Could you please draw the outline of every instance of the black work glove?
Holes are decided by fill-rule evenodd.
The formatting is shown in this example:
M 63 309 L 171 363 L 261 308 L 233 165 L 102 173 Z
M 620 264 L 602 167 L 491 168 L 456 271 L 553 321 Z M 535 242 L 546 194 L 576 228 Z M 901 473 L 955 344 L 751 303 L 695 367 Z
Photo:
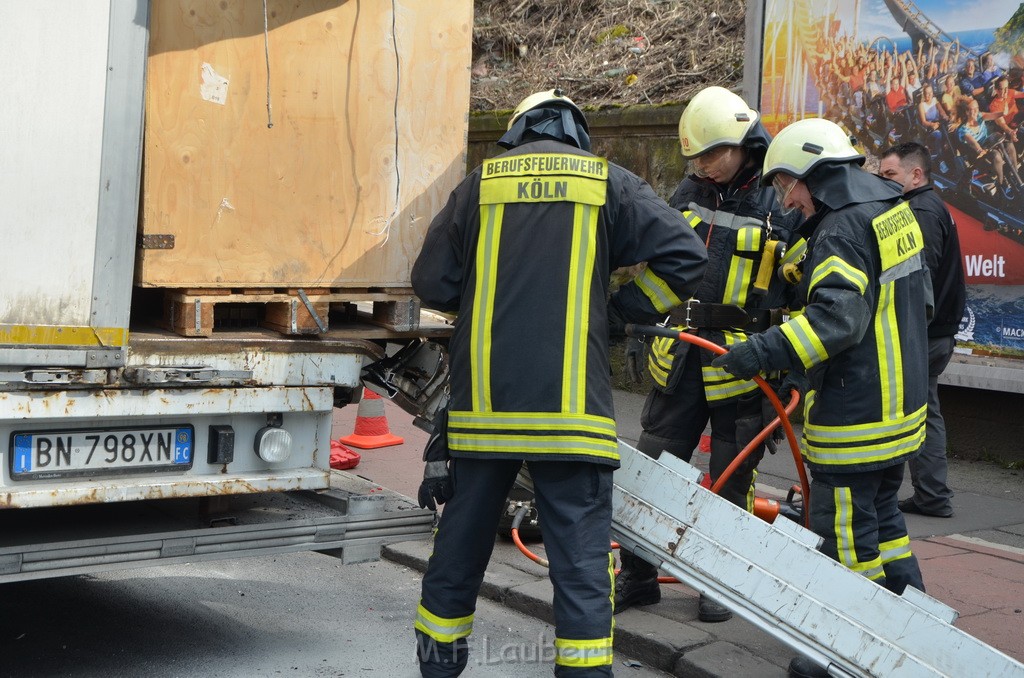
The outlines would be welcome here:
M 763 364 L 760 353 L 751 340 L 747 340 L 737 344 L 732 345 L 726 353 L 718 356 L 711 363 L 713 367 L 720 368 L 741 379 L 750 379 L 763 370 Z
M 418 491 L 418 503 L 421 508 L 436 510 L 437 505 L 442 505 L 454 496 L 454 485 L 451 474 L 450 460 L 445 461 L 430 461 L 425 464 L 424 476 Z
M 641 384 L 643 380 L 645 350 L 644 343 L 639 339 L 635 337 L 628 337 L 625 346 L 625 370 L 628 380 L 632 383 L 637 384 Z
M 803 399 L 809 387 L 809 383 L 804 372 L 797 370 L 790 370 L 785 374 L 778 391 L 780 397 L 788 400 L 792 390 L 796 390 Z
M 447 410 L 440 410 L 433 423 L 434 430 L 427 442 L 423 457 L 425 464 L 423 479 L 418 491 L 418 503 L 421 508 L 436 510 L 437 505 L 442 505 L 454 496 L 455 489 L 447 443 L 447 424 L 448 414 Z
M 616 338 L 625 336 L 625 327 L 628 322 L 615 302 L 611 301 L 607 307 L 607 311 L 609 331 L 610 338 Z

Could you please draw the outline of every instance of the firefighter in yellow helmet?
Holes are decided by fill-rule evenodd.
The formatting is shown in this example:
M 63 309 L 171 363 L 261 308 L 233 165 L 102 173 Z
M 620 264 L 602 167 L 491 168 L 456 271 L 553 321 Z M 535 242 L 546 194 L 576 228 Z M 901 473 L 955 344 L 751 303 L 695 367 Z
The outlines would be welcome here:
M 865 158 L 853 148 L 846 132 L 830 120 L 808 119 L 791 124 L 779 132 L 766 153 L 762 183 L 773 184 L 784 207 L 800 210 L 806 218 L 801 230 L 809 240 L 798 295 L 804 304 L 803 314 L 735 346 L 712 363 L 744 379 L 767 370 L 805 369 L 809 384 L 804 413 L 803 454 L 812 475 L 809 507 L 811 528 L 824 539 L 821 551 L 899 595 L 907 585 L 925 590 L 896 496 L 903 478 L 905 462 L 915 456 L 925 436 L 928 383 L 928 315 L 931 302 L 930 276 L 923 262 L 921 231 L 909 204 L 903 201 L 899 186 L 860 169 Z M 801 656 L 790 662 L 790 677 L 827 676 L 827 671 Z
M 680 183 L 670 201 L 708 248 L 709 265 L 690 305 L 690 325 L 699 336 L 721 345 L 732 345 L 768 327 L 769 310 L 785 304 L 786 284 L 774 275 L 777 266 L 800 258 L 804 245 L 795 232 L 798 215 L 783 217 L 775 201 L 773 188 L 759 185 L 761 165 L 771 139 L 759 120 L 759 115 L 737 95 L 721 87 L 709 87 L 696 94 L 679 119 L 679 137 L 682 154 L 694 172 Z M 770 419 L 764 397 L 753 380 L 737 378 L 711 365 L 712 354 L 686 342 L 670 339 L 655 339 L 650 345 L 648 368 L 655 384 L 647 398 L 641 420 L 643 428 L 637 449 L 656 458 L 664 451 L 688 461 L 710 419 L 711 426 L 710 473 L 713 483 Z M 621 570 L 616 580 L 616 611 L 661 600 L 656 567 L 625 550 L 620 552 Z M 763 452 L 763 446 L 735 471 L 721 491 L 723 497 L 747 510 L 752 510 L 754 472 Z M 702 595 L 698 609 L 701 621 L 716 622 L 730 619 L 730 611 Z M 741 307 L 746 313 L 742 321 L 730 316 L 727 306 Z M 771 257 L 761 269 L 765 249 L 786 256 Z
M 423 582 L 415 626 L 420 673 L 427 678 L 458 676 L 466 666 L 476 600 L 508 493 L 524 461 L 528 462 L 543 527 L 554 595 L 556 677 L 592 678 L 612 676 L 612 558 L 610 548 L 612 471 L 619 466 L 608 353 L 610 326 L 655 321 L 693 292 L 706 264 L 706 251 L 691 227 L 638 176 L 589 152 L 588 125 L 581 110 L 557 89 L 529 96 L 515 111 L 500 144 L 510 150 L 483 163 L 460 184 L 430 226 L 412 272 L 413 288 L 426 307 L 459 313 L 450 343 L 450 402 L 445 439 L 450 458 L 424 477 L 424 504 L 446 503 Z M 649 262 L 645 273 L 616 291 L 606 306 L 611 271 L 643 261 Z

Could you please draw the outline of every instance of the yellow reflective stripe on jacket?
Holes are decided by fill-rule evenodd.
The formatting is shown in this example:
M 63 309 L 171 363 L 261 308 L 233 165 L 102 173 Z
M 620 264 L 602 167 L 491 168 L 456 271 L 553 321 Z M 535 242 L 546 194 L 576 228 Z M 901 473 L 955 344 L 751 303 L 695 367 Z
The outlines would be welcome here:
M 659 313 L 664 313 L 678 305 L 682 304 L 682 300 L 675 294 L 669 286 L 648 267 L 647 267 L 633 280 Z
M 741 380 L 719 368 L 708 366 L 702 366 L 702 377 L 704 384 L 705 396 L 708 401 L 718 401 L 736 397 L 756 390 L 760 387 L 751 380 Z
M 587 456 L 616 460 L 620 459 L 615 442 L 582 436 L 530 435 L 454 433 L 449 430 L 448 439 L 449 446 L 453 451 L 483 453 L 535 455 L 554 455 Z
M 667 387 L 667 383 L 674 361 L 674 350 L 677 340 L 666 337 L 656 337 L 650 344 L 650 349 L 648 353 L 648 370 L 653 379 L 662 387 Z
M 909 536 L 904 536 L 897 539 L 886 542 L 881 542 L 879 545 L 880 555 L 883 565 L 890 563 L 894 561 L 910 557 L 912 553 Z
M 570 414 L 551 412 L 475 412 L 454 410 L 449 413 L 449 426 L 456 428 L 471 428 L 475 429 L 496 428 L 507 431 L 579 431 L 596 435 L 607 436 L 614 439 L 616 434 L 616 426 L 614 420 L 606 417 L 581 413 Z
M 573 455 L 588 455 L 611 459 L 619 459 L 615 423 L 611 418 L 581 413 L 534 412 L 475 412 L 454 410 L 449 413 L 448 428 L 449 447 L 455 451 L 477 452 Z
M 730 262 L 721 303 L 736 304 L 742 306 L 746 304 L 748 291 L 750 287 L 751 280 L 756 273 L 756 260 L 734 254 L 730 258 Z M 735 248 L 737 252 L 759 252 L 761 247 L 762 227 L 743 227 L 736 230 L 737 243 Z
M 503 204 L 481 206 L 481 227 L 480 238 L 476 253 L 476 276 L 475 280 L 473 324 L 470 334 L 470 357 L 472 400 L 474 409 L 480 411 L 490 411 L 492 407 L 490 388 L 491 340 L 491 320 L 494 316 L 494 301 L 498 268 L 498 254 L 504 209 Z
M 779 327 L 790 343 L 805 368 L 809 368 L 828 359 L 828 354 L 822 342 L 812 327 L 806 316 L 802 315 L 791 319 Z
M 891 282 L 881 285 L 874 325 L 876 348 L 879 364 L 882 416 L 888 420 L 896 420 L 903 411 L 904 394 L 902 352 L 899 336 L 899 329 L 896 313 L 896 304 L 894 300 L 895 283 Z
M 568 413 L 582 413 L 586 406 L 586 373 L 591 289 L 597 245 L 598 210 L 590 205 L 576 204 L 574 210 L 572 245 L 566 304 L 566 326 L 563 353 L 561 410 Z
M 799 239 L 788 248 L 784 256 L 779 260 L 778 264 L 779 266 L 790 263 L 798 263 L 806 253 L 807 245 L 805 238 L 797 238 Z
M 816 267 L 812 273 L 808 289 L 808 296 L 823 279 L 834 273 L 845 279 L 854 285 L 860 294 L 864 294 L 868 286 L 868 276 L 862 271 L 852 266 L 839 257 L 833 255 L 826 259 Z
M 824 426 L 804 423 L 804 456 L 808 462 L 828 466 L 872 463 L 902 456 L 919 448 L 925 437 L 925 421 L 927 410 L 926 404 L 916 412 L 895 422 L 875 422 L 850 426 Z M 808 408 L 813 407 L 809 400 Z
M 418 607 L 414 627 L 439 642 L 448 643 L 471 635 L 474 618 L 473 614 L 458 618 L 443 618 L 430 612 L 420 603 Z
M 482 164 L 482 180 L 498 177 L 566 175 L 606 180 L 608 176 L 608 161 L 604 158 L 570 154 L 540 153 L 538 154 L 525 154 L 485 160 Z
M 709 402 L 730 399 L 753 391 L 759 388 L 754 381 L 739 379 L 723 369 L 705 364 L 702 368 L 702 380 L 704 384 L 705 396 Z M 746 341 L 746 333 L 727 330 L 721 330 L 722 344 L 727 347 Z
M 488 204 L 554 202 L 571 202 L 596 206 L 604 205 L 606 198 L 606 184 L 604 180 L 562 176 L 544 178 L 538 177 L 508 177 L 482 180 L 480 184 L 480 204 Z
M 836 487 L 834 491 L 835 512 L 834 525 L 834 532 L 837 539 L 838 560 L 842 564 L 854 571 L 872 580 L 878 579 L 884 576 L 881 557 L 877 556 L 871 560 L 863 563 L 858 560 L 853 528 L 854 510 L 850 488 L 844 487 Z
M 895 419 L 840 426 L 836 425 L 822 425 L 805 422 L 804 427 L 804 434 L 811 442 L 827 443 L 842 445 L 886 439 L 911 433 L 925 421 L 927 412 L 927 405 L 924 405 L 916 411 Z
M 689 223 L 691 227 L 695 228 L 703 221 L 700 215 L 692 210 L 687 209 L 682 211 L 682 215 L 687 222 Z
M 555 661 L 556 665 L 581 668 L 611 665 L 613 661 L 613 637 L 587 640 L 555 638 L 554 642 L 556 655 Z

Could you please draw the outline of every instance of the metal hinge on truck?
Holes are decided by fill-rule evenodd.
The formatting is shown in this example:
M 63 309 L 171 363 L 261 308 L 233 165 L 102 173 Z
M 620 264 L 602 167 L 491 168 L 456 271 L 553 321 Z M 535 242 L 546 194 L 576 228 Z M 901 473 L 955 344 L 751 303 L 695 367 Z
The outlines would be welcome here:
M 180 383 L 196 383 L 225 385 L 230 384 L 240 384 L 253 379 L 253 372 L 249 370 L 223 370 L 200 366 L 195 367 L 140 367 L 125 369 L 124 374 L 125 380 L 135 384 L 146 385 L 156 385 Z
M 104 369 L 42 368 L 0 372 L 0 382 L 15 384 L 40 385 L 71 385 L 75 384 L 90 385 L 102 385 L 106 383 L 108 378 L 108 370 Z

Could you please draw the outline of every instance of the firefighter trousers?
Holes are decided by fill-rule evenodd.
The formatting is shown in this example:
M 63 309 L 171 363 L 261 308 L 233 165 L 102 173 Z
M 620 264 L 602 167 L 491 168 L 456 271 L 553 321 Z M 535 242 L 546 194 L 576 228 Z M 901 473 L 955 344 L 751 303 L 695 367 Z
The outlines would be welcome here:
M 711 454 L 709 470 L 713 484 L 746 445 L 763 427 L 763 398 L 761 390 L 711 406 L 706 399 L 699 349 L 692 347 L 686 352 L 682 375 L 670 394 L 655 388 L 649 393 L 641 415 L 642 432 L 637 445 L 638 450 L 656 458 L 664 450 L 689 463 L 709 420 L 711 424 Z M 720 490 L 720 496 L 749 512 L 753 507 L 753 488 L 756 468 L 765 451 L 763 443 L 733 473 Z
M 912 551 L 903 515 L 898 506 L 898 491 L 903 480 L 904 464 L 900 463 L 883 469 L 843 473 L 811 471 L 810 514 L 811 529 L 825 540 L 820 551 L 875 582 L 900 595 L 907 585 L 925 591 L 918 562 Z
M 554 593 L 555 640 L 553 649 L 539 637 L 536 648 L 502 648 L 484 638 L 473 640 L 478 663 L 509 661 L 509 657 L 552 657 L 555 675 L 561 678 L 604 678 L 612 675 L 612 608 L 613 564 L 611 549 L 612 466 L 591 463 L 563 461 L 533 461 L 529 464 Z M 460 675 L 468 662 L 476 601 L 493 548 L 499 520 L 507 505 L 507 496 L 523 462 L 519 460 L 453 458 L 455 494 L 445 506 L 435 536 L 433 552 L 424 575 L 416 622 L 417 653 L 423 678 L 446 678 Z

